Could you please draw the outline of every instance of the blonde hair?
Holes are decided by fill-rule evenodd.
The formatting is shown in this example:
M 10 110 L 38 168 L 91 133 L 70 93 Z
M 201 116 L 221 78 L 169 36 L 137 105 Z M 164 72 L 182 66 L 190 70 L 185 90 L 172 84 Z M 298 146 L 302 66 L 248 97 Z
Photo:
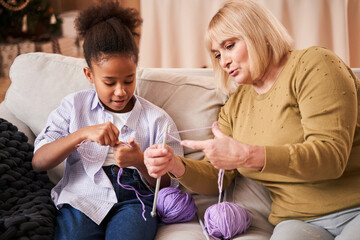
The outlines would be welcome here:
M 212 40 L 219 43 L 229 38 L 235 38 L 244 40 L 246 44 L 249 56 L 250 66 L 250 71 L 252 79 L 256 79 L 262 76 L 265 72 L 269 64 L 277 65 L 281 60 L 291 49 L 293 40 L 285 28 L 274 16 L 270 11 L 260 4 L 251 0 L 229 0 L 223 6 L 213 17 L 209 23 L 205 38 L 206 47 L 210 55 L 214 71 L 215 79 L 218 86 L 225 94 L 230 95 L 231 82 L 227 72 L 222 69 L 218 60 L 212 52 Z

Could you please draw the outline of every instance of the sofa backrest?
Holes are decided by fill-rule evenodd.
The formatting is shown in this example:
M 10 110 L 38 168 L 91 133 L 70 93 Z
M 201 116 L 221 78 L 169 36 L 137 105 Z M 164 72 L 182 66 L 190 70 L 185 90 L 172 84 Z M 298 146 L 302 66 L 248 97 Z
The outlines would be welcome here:
M 358 78 L 360 79 L 360 68 L 352 68 L 352 70 L 355 74 L 357 77 Z
M 72 92 L 92 87 L 83 74 L 82 68 L 87 65 L 83 59 L 63 56 L 61 55 L 37 52 L 19 55 L 14 61 L 10 68 L 9 75 L 11 83 L 4 100 L 6 107 L 12 111 L 16 117 L 25 122 L 37 136 L 45 126 L 49 113 L 59 105 L 62 98 L 66 95 Z
M 73 92 L 94 87 L 87 80 L 83 72 L 86 63 L 84 59 L 65 56 L 56 54 L 36 52 L 24 54 L 17 57 L 10 68 L 10 74 L 11 84 L 5 96 L 4 104 L 16 117 L 27 125 L 36 136 L 45 126 L 49 113 L 59 105 L 62 98 Z M 179 130 L 185 130 L 210 126 L 216 120 L 221 106 L 225 103 L 227 98 L 215 89 L 212 69 L 180 69 L 140 68 L 137 71 L 137 87 L 135 93 L 162 108 L 173 118 Z M 208 139 L 213 137 L 211 130 L 207 129 L 195 132 L 180 133 L 181 139 Z M 185 156 L 194 159 L 201 159 L 204 154 L 200 151 L 184 148 Z M 63 171 L 63 164 L 53 171 L 56 177 L 50 176 L 51 180 L 55 182 L 59 180 Z M 353 70 L 360 79 L 360 68 Z
M 44 127 L 49 113 L 59 105 L 62 98 L 73 92 L 94 87 L 87 80 L 83 72 L 86 63 L 84 59 L 48 53 L 37 52 L 24 54 L 16 58 L 10 69 L 11 84 L 6 94 L 4 102 L 7 108 L 18 118 L 29 126 L 36 137 Z M 165 110 L 174 120 L 180 130 L 210 126 L 216 120 L 220 108 L 225 102 L 227 98 L 215 89 L 212 69 L 192 68 L 137 68 L 137 86 L 135 94 L 143 97 Z M 180 134 L 182 139 L 207 139 L 213 137 L 210 130 L 185 133 Z M 185 149 L 186 156 L 190 157 L 201 158 L 202 154 L 190 149 Z M 353 68 L 354 73 L 360 78 L 360 68 Z
M 73 92 L 93 87 L 84 76 L 83 69 L 86 65 L 85 59 L 47 53 L 37 52 L 24 54 L 17 57 L 10 68 L 10 74 L 11 84 L 8 90 L 4 101 L 7 108 L 19 119 L 28 125 L 36 137 L 45 126 L 48 116 L 52 110 L 59 106 L 62 98 Z M 135 94 L 141 96 L 162 108 L 172 117 L 180 130 L 211 126 L 212 122 L 216 120 L 220 107 L 226 102 L 226 97 L 216 90 L 211 69 L 169 69 L 137 68 L 137 86 Z M 211 129 L 181 134 L 181 139 L 207 139 L 213 137 Z M 202 152 L 184 148 L 186 157 L 199 159 L 203 156 Z

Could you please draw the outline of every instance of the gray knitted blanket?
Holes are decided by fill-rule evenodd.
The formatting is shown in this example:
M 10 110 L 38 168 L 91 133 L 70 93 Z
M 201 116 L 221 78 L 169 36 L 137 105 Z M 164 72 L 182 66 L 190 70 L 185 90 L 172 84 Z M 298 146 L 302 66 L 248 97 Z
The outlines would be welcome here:
M 48 178 L 46 172 L 36 173 L 32 168 L 31 162 L 33 154 L 33 146 L 27 142 L 28 139 L 24 133 L 18 131 L 17 127 L 5 120 L 0 118 L 0 240 L 15 239 L 23 240 L 28 239 L 46 240 L 53 239 L 56 215 L 57 211 L 51 199 L 50 194 L 53 185 Z

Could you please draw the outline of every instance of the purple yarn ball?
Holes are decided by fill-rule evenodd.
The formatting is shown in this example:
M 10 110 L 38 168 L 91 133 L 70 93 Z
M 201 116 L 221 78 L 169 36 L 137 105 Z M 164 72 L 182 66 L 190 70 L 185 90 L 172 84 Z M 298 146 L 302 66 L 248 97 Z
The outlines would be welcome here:
M 167 187 L 169 188 L 164 188 L 159 191 L 157 202 L 157 212 L 162 221 L 167 224 L 174 223 L 178 223 L 187 222 L 193 219 L 196 213 L 196 207 L 195 202 L 192 196 L 187 193 L 183 193 L 180 189 Z
M 249 212 L 245 209 L 238 205 L 232 203 L 226 202 L 220 202 L 222 203 L 215 204 L 211 206 L 205 211 L 204 218 L 204 226 L 209 235 L 217 239 L 229 239 L 238 234 L 244 233 L 251 225 L 251 216 Z

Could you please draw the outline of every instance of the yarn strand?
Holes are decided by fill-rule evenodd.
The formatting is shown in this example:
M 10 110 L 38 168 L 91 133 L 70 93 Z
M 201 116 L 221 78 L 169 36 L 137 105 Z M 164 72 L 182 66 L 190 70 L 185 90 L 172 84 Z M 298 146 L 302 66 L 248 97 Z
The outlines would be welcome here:
M 188 132 L 192 132 L 201 130 L 210 129 L 213 127 L 211 126 L 206 127 L 196 128 L 184 130 L 179 131 L 175 131 L 167 133 L 166 135 L 170 137 L 180 143 L 181 141 L 181 140 L 177 138 L 172 135 L 173 134 Z
M 224 169 L 220 169 L 218 175 L 218 184 L 219 194 L 218 203 L 222 202 L 221 201 L 221 196 L 223 185 L 223 179 L 224 173 Z
M 205 236 L 208 240 L 209 235 L 216 239 L 229 239 L 238 234 L 244 233 L 251 225 L 251 216 L 249 212 L 245 209 L 236 204 L 227 202 L 221 202 L 221 198 L 223 189 L 223 181 L 225 170 L 220 168 L 218 175 L 218 184 L 219 194 L 218 203 L 211 206 L 207 209 L 204 216 L 205 224 L 203 225 L 200 217 L 199 217 L 199 222 L 203 230 Z M 206 127 L 190 129 L 168 133 L 169 134 L 166 135 L 177 141 L 180 142 L 182 141 L 170 134 L 189 132 L 207 129 L 213 128 L 211 127 Z
M 146 217 L 145 216 L 145 205 L 142 201 L 140 197 L 148 197 L 154 195 L 152 194 L 145 194 L 145 195 L 138 192 L 133 186 L 127 185 L 121 183 L 120 180 L 123 170 L 123 168 L 120 168 L 117 177 L 117 181 L 119 185 L 123 188 L 127 190 L 131 190 L 135 192 L 137 198 L 140 202 L 141 203 L 143 212 L 142 211 L 142 216 L 145 221 L 147 221 Z
M 154 194 L 149 194 L 145 195 L 141 194 L 133 187 L 129 185 L 125 185 L 120 182 L 120 180 L 123 170 L 123 168 L 119 168 L 119 171 L 117 177 L 117 183 L 123 188 L 127 190 L 131 190 L 135 192 L 137 198 L 140 202 L 142 206 L 142 216 L 145 221 L 147 221 L 146 217 L 145 216 L 145 206 L 140 197 L 148 197 L 153 195 Z M 80 155 L 85 159 L 90 162 L 95 162 L 99 161 L 99 155 L 101 154 L 97 154 L 97 156 L 93 156 L 89 153 L 87 147 L 86 149 L 86 145 L 90 143 L 88 140 L 83 140 L 82 142 L 76 145 L 76 147 L 78 150 Z M 129 146 L 127 147 L 132 147 L 129 143 L 120 141 L 120 143 L 118 144 Z

